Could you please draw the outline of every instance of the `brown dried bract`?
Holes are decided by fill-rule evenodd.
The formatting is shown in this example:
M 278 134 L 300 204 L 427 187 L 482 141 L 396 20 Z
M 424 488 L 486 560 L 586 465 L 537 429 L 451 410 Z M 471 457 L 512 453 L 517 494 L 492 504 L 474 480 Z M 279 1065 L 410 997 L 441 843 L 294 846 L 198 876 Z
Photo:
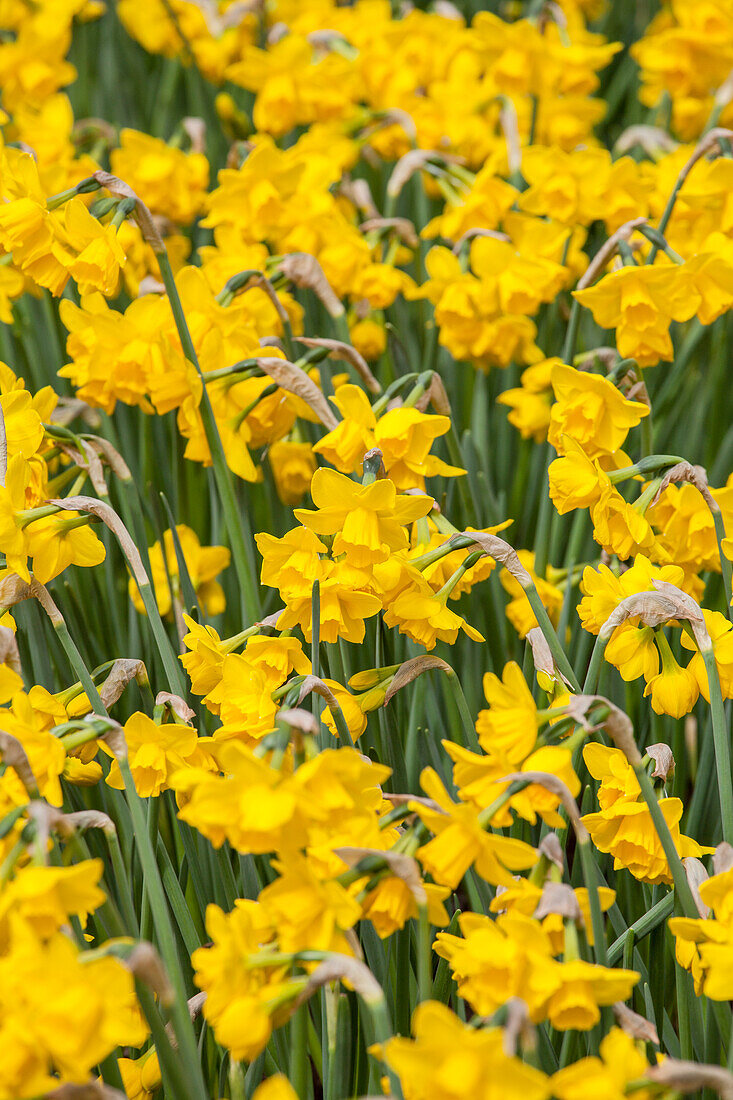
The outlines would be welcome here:
M 325 396 L 304 370 L 295 364 L 277 357 L 256 357 L 257 364 L 279 387 L 303 399 L 327 428 L 332 431 L 339 424 Z
M 569 885 L 553 882 L 547 882 L 544 886 L 541 898 L 533 914 L 534 919 L 540 920 L 552 914 L 560 915 L 564 919 L 569 919 L 581 924 L 583 923 L 582 913 L 574 890 Z
M 338 340 L 325 338 L 297 337 L 297 341 L 307 347 L 321 347 L 329 350 L 329 358 L 344 360 L 352 365 L 364 382 L 371 393 L 378 394 L 382 392 L 382 387 L 371 371 L 366 361 L 354 347 L 342 341 Z
M 403 663 L 395 674 L 385 695 L 384 704 L 389 703 L 396 693 L 424 673 L 432 669 L 453 673 L 452 667 L 440 658 L 429 655 L 420 655 Z
M 682 859 L 682 862 L 693 897 L 699 914 L 702 919 L 706 919 L 709 915 L 710 911 L 709 907 L 704 903 L 700 895 L 699 888 L 700 884 L 708 879 L 708 873 L 701 861 L 694 857 L 687 857 Z
M 530 574 L 522 564 L 515 549 L 509 543 L 495 535 L 482 532 L 465 531 L 459 533 L 462 537 L 469 538 L 488 556 L 504 566 L 511 575 L 517 580 L 521 587 L 525 589 L 532 586 L 533 582 Z
M 285 255 L 280 262 L 279 269 L 293 284 L 299 287 L 313 290 L 319 298 L 330 315 L 334 318 L 342 317 L 345 311 L 342 303 L 333 290 L 316 258 L 308 253 L 297 252 Z
M 174 714 L 186 724 L 190 725 L 193 718 L 195 718 L 195 711 L 178 695 L 165 691 L 161 691 L 156 695 L 155 702 L 156 706 L 161 705 L 168 706 Z
M 645 752 L 655 763 L 655 767 L 651 775 L 652 778 L 660 778 L 665 781 L 670 774 L 674 772 L 675 768 L 675 761 L 671 748 L 665 743 L 657 743 L 646 747 Z
M 376 856 L 386 864 L 393 875 L 401 879 L 409 889 L 418 905 L 423 907 L 427 902 L 427 895 L 422 881 L 418 864 L 412 857 L 393 851 L 384 851 L 379 849 L 346 846 L 333 849 L 334 853 L 340 858 L 351 868 L 355 867 L 364 858 L 370 856 Z
M 650 1080 L 673 1089 L 681 1093 L 692 1093 L 707 1088 L 717 1092 L 721 1100 L 733 1100 L 733 1074 L 723 1067 L 679 1060 L 669 1057 L 648 1070 L 647 1075 Z
M 659 1039 L 657 1030 L 651 1022 L 631 1009 L 623 1002 L 615 1002 L 612 1006 L 615 1017 L 622 1030 L 635 1039 L 650 1043 L 659 1046 Z
M 692 484 L 700 492 L 711 511 L 715 513 L 720 511 L 718 504 L 711 495 L 706 471 L 704 467 L 692 464 L 686 461 L 682 461 L 668 469 L 664 474 L 657 492 L 650 503 L 650 507 L 657 503 L 660 497 L 667 487 L 673 483 L 684 482 Z
M 150 942 L 141 941 L 136 944 L 131 953 L 125 961 L 127 967 L 136 979 L 147 985 L 150 990 L 157 995 L 161 1003 L 167 1006 L 173 1003 L 175 994 L 162 960 L 156 949 Z
M 501 783 L 526 781 L 541 786 L 559 798 L 566 812 L 575 832 L 579 842 L 584 842 L 588 837 L 587 831 L 581 820 L 577 804 L 566 784 L 557 775 L 540 771 L 524 771 L 506 774 L 496 781 Z

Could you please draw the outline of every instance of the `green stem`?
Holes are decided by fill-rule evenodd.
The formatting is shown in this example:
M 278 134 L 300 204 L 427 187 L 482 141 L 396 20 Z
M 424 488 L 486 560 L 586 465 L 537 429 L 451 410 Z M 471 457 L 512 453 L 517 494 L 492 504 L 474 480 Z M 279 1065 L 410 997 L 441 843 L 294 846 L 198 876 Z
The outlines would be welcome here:
M 320 678 L 321 674 L 320 657 L 320 581 L 314 580 L 312 587 L 311 612 L 311 671 L 313 676 Z M 312 713 L 315 719 L 320 723 L 322 700 L 318 692 L 313 692 L 311 700 Z M 321 724 L 319 740 L 321 750 L 328 746 L 328 735 Z
M 677 851 L 668 825 L 662 813 L 653 786 L 640 758 L 637 763 L 632 765 L 644 799 L 650 812 L 651 818 L 669 865 L 673 880 L 675 891 L 684 915 L 689 918 L 698 919 L 699 915 L 683 864 Z
M 604 966 L 608 965 L 606 937 L 598 889 L 595 858 L 593 852 L 590 836 L 586 833 L 584 837 L 578 841 L 583 876 L 588 894 L 593 932 L 594 942 L 594 953 L 597 963 Z
M 609 966 L 614 966 L 625 952 L 625 943 L 630 931 L 636 941 L 642 939 L 672 915 L 674 907 L 674 893 L 670 892 L 635 922 L 620 936 L 610 946 L 607 953 Z
M 564 675 L 574 691 L 580 692 L 580 684 L 561 645 L 547 612 L 540 598 L 535 585 L 531 581 L 526 585 L 522 586 L 542 632 L 550 648 L 553 658 L 558 670 Z
M 370 1014 L 377 1043 L 383 1046 L 392 1036 L 392 1028 L 384 995 L 380 997 L 365 997 L 364 1001 Z M 392 1068 L 387 1066 L 387 1074 L 389 1081 L 391 1096 L 397 1100 L 402 1100 L 403 1095 L 398 1077 Z
M 114 882 L 118 892 L 120 908 L 124 922 L 125 921 L 127 934 L 137 937 L 139 933 L 139 927 L 135 911 L 128 872 L 123 859 L 119 838 L 116 830 L 105 831 L 111 859 Z
M 432 979 L 430 934 L 427 903 L 418 906 L 418 940 L 417 945 L 418 967 L 418 1001 L 420 1002 L 431 999 L 432 993 Z
M 328 1036 L 328 1068 L 325 1095 L 325 1100 L 342 1100 L 349 1094 L 348 1075 L 352 1043 L 350 1006 L 348 996 L 336 988 L 328 986 L 325 990 L 326 1016 Z
M 124 785 L 146 889 L 149 895 L 154 926 L 160 952 L 175 994 L 171 1010 L 173 1024 L 178 1042 L 179 1055 L 184 1064 L 184 1071 L 188 1084 L 188 1097 L 192 1100 L 208 1100 L 208 1094 L 203 1077 L 192 1024 L 188 1011 L 186 990 L 180 964 L 175 934 L 169 916 L 166 899 L 154 851 L 149 837 L 142 801 L 137 793 L 126 755 L 120 754 L 117 758 Z
M 574 515 L 564 563 L 564 567 L 567 575 L 566 585 L 557 634 L 559 639 L 565 639 L 569 623 L 572 605 L 572 596 L 574 588 L 573 577 L 573 572 L 579 558 L 582 545 L 586 535 L 586 527 L 587 515 L 584 509 L 580 509 Z
M 224 514 L 225 521 L 230 540 L 245 613 L 251 619 L 261 618 L 261 605 L 259 589 L 256 578 L 252 533 L 245 515 L 238 509 L 231 472 L 228 466 L 206 385 L 189 330 L 166 250 L 157 254 L 160 271 L 167 293 L 184 354 L 197 370 L 202 384 L 201 417 L 212 460 L 214 475 Z
M 595 694 L 597 688 L 606 647 L 611 637 L 605 637 L 600 632 L 596 639 L 582 690 L 583 695 L 590 695 Z
M 308 1100 L 308 1081 L 310 1074 L 310 1066 L 307 1049 L 307 1014 L 309 1010 L 307 1004 L 303 1004 L 294 1013 L 290 1022 L 290 1082 L 300 1100 Z
M 473 719 L 471 714 L 459 679 L 453 669 L 446 669 L 445 674 L 452 691 L 461 719 L 464 732 L 463 747 L 471 748 L 475 752 L 481 751 Z
M 164 668 L 167 677 L 172 691 L 182 696 L 186 694 L 186 684 L 184 676 L 171 644 L 170 639 L 164 627 L 150 583 L 141 583 L 135 578 L 140 596 L 143 603 Z
M 649 414 L 641 420 L 640 424 L 641 434 L 641 446 L 642 456 L 645 458 L 652 455 L 653 451 L 653 420 L 651 406 Z
M 147 832 L 152 849 L 156 851 L 158 836 L 160 797 L 149 797 L 147 801 Z M 146 884 L 143 892 L 141 909 L 140 922 L 141 935 L 143 939 L 148 940 L 152 939 L 152 910 L 150 894 Z
M 657 227 L 657 233 L 663 238 L 668 225 L 681 189 L 687 177 L 687 173 L 681 173 L 670 195 Z M 653 243 L 647 261 L 649 265 L 653 264 L 660 249 L 659 243 Z
M 170 1091 L 172 1100 L 188 1100 L 192 1094 L 185 1070 L 178 1052 L 174 1050 L 153 995 L 142 982 L 136 981 L 137 998 L 150 1028 L 159 1062 L 166 1097 Z
M 722 837 L 725 842 L 733 844 L 733 785 L 731 769 L 730 736 L 727 729 L 720 682 L 714 651 L 711 647 L 702 651 L 702 655 L 705 666 L 709 688 L 718 789 L 721 813 Z
M 721 567 L 722 576 L 726 597 L 727 609 L 729 617 L 731 616 L 731 603 L 733 598 L 732 587 L 733 566 L 730 561 L 723 552 L 722 543 L 726 536 L 725 527 L 722 513 L 717 506 L 715 510 L 711 509 L 714 523 Z
M 344 716 L 342 708 L 337 703 L 328 707 L 334 720 L 339 740 L 341 747 L 355 747 L 354 742 Z
M 80 653 L 73 640 L 63 619 L 57 622 L 53 616 L 52 621 L 57 636 L 69 660 L 71 666 L 77 678 L 82 685 L 94 713 L 102 717 L 107 717 L 108 713 L 89 672 L 86 667 Z
M 581 304 L 575 299 L 573 299 L 569 321 L 562 353 L 563 362 L 567 364 L 572 364 L 575 351 L 580 320 Z
M 535 552 L 535 561 L 534 568 L 537 575 L 543 578 L 548 563 L 550 536 L 550 525 L 551 517 L 554 513 L 551 499 L 549 493 L 549 467 L 552 457 L 553 449 L 548 443 L 543 450 L 542 467 L 542 475 L 538 516 L 534 542 Z

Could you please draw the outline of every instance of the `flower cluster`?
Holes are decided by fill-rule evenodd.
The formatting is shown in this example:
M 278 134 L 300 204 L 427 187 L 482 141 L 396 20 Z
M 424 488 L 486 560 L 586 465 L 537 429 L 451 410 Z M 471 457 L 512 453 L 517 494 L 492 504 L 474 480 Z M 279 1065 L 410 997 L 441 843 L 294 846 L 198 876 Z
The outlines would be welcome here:
M 732 1094 L 733 788 L 728 710 L 733 699 L 733 474 L 726 348 L 733 300 L 732 0 L 666 3 L 647 25 L 644 4 L 629 22 L 605 1 L 396 5 L 383 0 L 0 1 L 0 1100 L 123 1095 L 129 1100 L 340 1100 L 383 1093 L 396 1099 L 673 1100 L 688 1092 Z

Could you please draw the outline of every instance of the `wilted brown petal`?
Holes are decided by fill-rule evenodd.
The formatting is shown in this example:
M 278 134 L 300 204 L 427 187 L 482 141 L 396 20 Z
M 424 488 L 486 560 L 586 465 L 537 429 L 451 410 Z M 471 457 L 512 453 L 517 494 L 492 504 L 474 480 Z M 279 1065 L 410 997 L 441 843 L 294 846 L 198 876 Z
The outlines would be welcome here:
M 650 503 L 650 507 L 657 503 L 660 497 L 667 487 L 673 483 L 686 482 L 692 484 L 701 494 L 712 511 L 716 512 L 720 510 L 709 490 L 709 485 L 705 468 L 699 465 L 693 465 L 685 460 L 668 469 L 662 477 L 658 490 Z
M 500 783 L 519 781 L 525 781 L 538 784 L 558 797 L 566 812 L 579 841 L 585 841 L 589 835 L 581 820 L 577 804 L 566 784 L 557 775 L 540 771 L 523 771 L 507 774 L 496 781 Z
M 20 675 L 22 671 L 20 656 L 15 633 L 8 627 L 0 626 L 0 664 L 4 664 Z
M 105 707 L 108 708 L 118 700 L 129 683 L 134 679 L 140 682 L 146 682 L 148 678 L 144 663 L 140 659 L 128 658 L 122 658 L 115 660 L 105 680 L 98 690 Z M 145 680 L 140 680 L 143 675 Z
M 347 177 L 339 184 L 339 192 L 350 201 L 364 214 L 370 218 L 378 218 L 380 215 L 366 180 L 362 179 L 351 179 Z
M 506 1056 L 510 1057 L 517 1056 L 520 1038 L 525 1048 L 534 1048 L 535 1042 L 535 1030 L 530 1020 L 528 1005 L 520 997 L 510 997 L 505 1006 L 507 1017 L 503 1030 L 503 1049 Z
M 506 144 L 509 175 L 512 176 L 521 170 L 522 158 L 522 147 L 516 108 L 510 96 L 504 96 L 499 116 L 499 121 L 503 132 Z
M 329 358 L 343 360 L 350 363 L 361 377 L 370 392 L 377 394 L 382 392 L 381 385 L 374 376 L 366 361 L 354 347 L 340 340 L 321 338 L 297 337 L 297 342 L 309 347 L 321 347 L 329 350 Z
M 14 769 L 31 798 L 38 798 L 38 785 L 27 755 L 20 741 L 0 728 L 0 759 L 2 763 Z
M 115 474 L 122 480 L 127 481 L 132 481 L 132 474 L 125 461 L 116 449 L 104 438 L 93 435 L 87 437 L 86 442 L 94 445 L 98 452 L 103 455 L 106 461 Z
M 603 639 L 609 639 L 616 627 L 630 619 L 638 619 L 641 624 L 652 627 L 660 626 L 679 616 L 679 607 L 674 601 L 658 592 L 639 592 L 623 599 L 617 606 L 601 627 L 598 636 Z
M 564 919 L 569 919 L 580 923 L 583 919 L 580 907 L 574 891 L 569 885 L 553 882 L 547 882 L 544 886 L 541 898 L 533 915 L 535 919 L 540 920 L 549 915 L 554 914 L 560 915 Z
M 188 137 L 191 145 L 191 151 L 198 154 L 205 153 L 206 149 L 206 123 L 203 118 L 196 116 L 187 116 L 182 119 L 181 125 L 183 129 Z
M 562 871 L 564 866 L 564 853 L 556 832 L 548 832 L 542 839 L 537 849 L 539 854 L 544 857 Z
M 368 856 L 376 856 L 383 860 L 393 874 L 405 883 L 413 895 L 417 904 L 421 906 L 427 904 L 427 895 L 422 881 L 418 864 L 412 857 L 393 851 L 385 851 L 378 849 L 344 846 L 332 850 L 351 868 L 356 867 L 361 860 Z
M 51 499 L 47 502 L 65 510 L 85 512 L 96 516 L 109 528 L 116 537 L 137 583 L 143 586 L 149 584 L 149 580 L 136 546 L 119 516 L 109 505 L 95 498 L 80 495 L 72 497 Z
M 300 687 L 298 698 L 298 704 L 302 703 L 305 698 L 312 692 L 321 696 L 329 707 L 339 707 L 338 700 L 329 686 L 320 678 L 310 674 L 305 677 Z
M 429 655 L 421 655 L 404 662 L 396 672 L 385 694 L 384 704 L 388 704 L 398 691 L 412 682 L 423 673 L 433 669 L 449 672 L 453 671 L 450 665 L 440 658 Z
M 319 723 L 315 717 L 311 712 L 299 707 L 295 708 L 284 708 L 278 711 L 278 718 L 294 729 L 298 730 L 302 733 L 313 736 L 317 735 L 319 731 Z
M 123 727 L 119 723 L 109 720 L 108 728 L 98 738 L 106 743 L 113 755 L 118 761 L 127 759 L 128 753 L 126 740 Z
M 64 396 L 59 397 L 56 405 L 48 420 L 51 424 L 66 426 L 78 417 L 91 427 L 98 428 L 101 422 L 99 412 L 77 397 Z
M 403 155 L 397 162 L 387 183 L 387 195 L 394 198 L 398 196 L 404 186 L 414 173 L 422 169 L 427 162 L 437 160 L 449 163 L 464 163 L 463 159 L 434 150 L 414 149 Z
M 564 709 L 566 713 L 590 732 L 602 728 L 613 741 L 615 745 L 623 751 L 632 766 L 638 766 L 641 762 L 642 758 L 635 741 L 632 723 L 628 716 L 605 697 L 592 695 L 571 696 Z M 592 726 L 588 724 L 586 716 L 594 703 L 603 704 L 609 711 L 608 716 L 598 725 Z
M 708 906 L 704 903 L 700 895 L 699 888 L 700 884 L 708 879 L 708 872 L 700 860 L 694 857 L 684 857 L 682 862 L 693 897 L 699 914 L 701 918 L 705 919 L 709 916 L 710 910 Z
M 135 200 L 135 216 L 143 236 L 156 254 L 161 254 L 165 252 L 164 242 L 150 211 L 128 184 L 112 174 L 102 170 L 93 173 L 93 178 L 113 196 L 123 199 L 129 198 Z
M 299 287 L 313 290 L 319 298 L 330 315 L 334 318 L 342 316 L 345 311 L 342 303 L 331 287 L 319 263 L 315 257 L 307 253 L 291 253 L 284 256 L 280 262 L 279 269 L 293 284 Z
M 141 941 L 135 945 L 131 953 L 125 961 L 127 967 L 136 979 L 147 985 L 153 993 L 157 995 L 163 1005 L 169 1005 L 173 1003 L 174 997 L 174 990 L 159 954 L 153 945 L 145 941 Z
M 334 981 L 346 980 L 358 994 L 368 1003 L 382 1000 L 384 995 L 381 987 L 372 973 L 364 963 L 345 955 L 334 953 L 321 963 L 309 977 L 306 987 L 295 1002 L 295 1007 L 305 1002 L 317 989 Z
M 656 1083 L 664 1085 L 683 1093 L 691 1093 L 708 1088 L 718 1093 L 722 1100 L 733 1100 L 733 1074 L 720 1066 L 706 1065 L 666 1057 L 663 1061 L 648 1070 L 647 1077 Z
M 624 130 L 616 141 L 614 147 L 614 154 L 619 155 L 625 154 L 635 146 L 639 146 L 656 160 L 659 153 L 671 152 L 678 148 L 678 143 L 665 131 L 658 127 L 642 124 L 635 124 Z
M 604 269 L 615 253 L 620 242 L 629 240 L 635 230 L 648 223 L 648 219 L 643 217 L 637 217 L 620 226 L 605 242 L 592 259 L 585 273 L 578 281 L 576 290 L 581 290 L 591 285 Z
M 91 810 L 84 810 L 62 815 L 62 821 L 58 823 L 57 828 L 61 831 L 68 829 L 83 832 L 89 829 L 100 829 L 107 834 L 111 835 L 116 833 L 116 826 L 110 817 L 101 811 Z
M 328 429 L 332 430 L 339 424 L 325 396 L 304 370 L 289 361 L 274 357 L 256 357 L 257 365 L 283 389 L 294 394 L 304 400 Z
M 359 226 L 360 230 L 365 233 L 375 230 L 388 229 L 393 229 L 400 238 L 411 248 L 417 248 L 419 244 L 419 238 L 413 224 L 409 219 L 402 217 L 384 217 L 376 216 L 368 219 Z
M 651 1022 L 631 1009 L 623 1002 L 618 1001 L 612 1005 L 613 1011 L 617 1021 L 622 1030 L 635 1039 L 659 1045 L 659 1039 L 657 1030 Z
M 191 720 L 195 717 L 195 711 L 178 695 L 166 691 L 162 691 L 157 694 L 155 701 L 156 706 L 162 705 L 167 706 L 186 724 L 191 724 Z
M 713 857 L 713 869 L 715 875 L 723 873 L 733 868 L 733 846 L 726 842 L 721 842 L 716 848 Z
M 667 778 L 675 769 L 675 761 L 671 748 L 665 743 L 657 743 L 646 747 L 645 752 L 655 763 L 655 768 L 651 774 L 653 778 L 662 778 L 665 782 Z
M 486 555 L 491 557 L 497 562 L 501 563 L 523 588 L 531 587 L 533 582 L 530 574 L 522 564 L 514 548 L 504 540 L 495 535 L 477 531 L 465 531 L 458 533 L 463 537 L 471 539 Z
M 702 651 L 712 648 L 712 642 L 708 633 L 702 610 L 697 602 L 689 595 L 674 585 L 664 581 L 653 579 L 652 583 L 659 594 L 673 604 L 675 608 L 675 618 L 686 619 L 690 624 L 695 640 Z

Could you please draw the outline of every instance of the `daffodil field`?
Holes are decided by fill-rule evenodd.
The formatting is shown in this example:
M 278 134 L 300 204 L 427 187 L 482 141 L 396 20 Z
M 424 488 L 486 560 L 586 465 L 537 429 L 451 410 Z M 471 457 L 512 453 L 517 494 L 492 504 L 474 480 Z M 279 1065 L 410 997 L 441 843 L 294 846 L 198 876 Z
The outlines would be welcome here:
M 733 350 L 733 0 L 0 0 L 0 1100 L 657 1100 L 733 1098 Z

